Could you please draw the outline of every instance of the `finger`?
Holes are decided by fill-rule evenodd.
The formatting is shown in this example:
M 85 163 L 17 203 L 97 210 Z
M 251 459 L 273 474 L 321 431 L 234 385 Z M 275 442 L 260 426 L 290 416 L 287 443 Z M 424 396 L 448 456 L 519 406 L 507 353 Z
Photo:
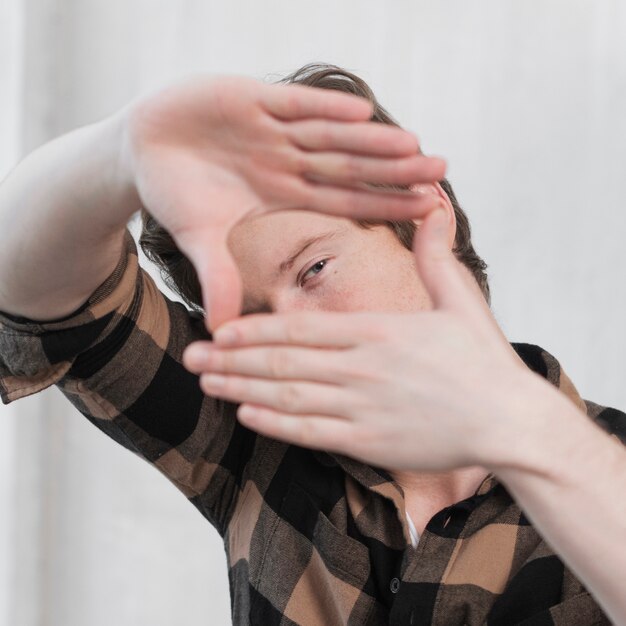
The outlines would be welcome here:
M 206 325 L 211 332 L 219 325 L 240 315 L 242 298 L 242 284 L 239 272 L 225 241 L 215 232 L 205 232 L 200 236 L 196 236 L 190 250 L 190 258 L 196 270 L 201 289 L 204 309 L 206 313 Z
M 347 451 L 347 442 L 352 441 L 354 428 L 351 422 L 346 420 L 314 415 L 295 416 L 263 407 L 247 404 L 243 404 L 238 408 L 237 415 L 239 421 L 245 426 L 267 437 L 304 447 L 342 453 Z
M 262 90 L 261 103 L 269 113 L 277 117 L 286 120 L 291 120 L 309 118 L 322 118 L 349 121 L 361 121 L 370 119 L 373 112 L 373 105 L 364 98 L 338 91 L 298 85 L 265 85 L 266 89 Z
M 195 373 L 212 373 L 284 380 L 302 380 L 335 384 L 344 383 L 355 378 L 368 379 L 367 374 L 359 372 L 359 368 L 352 365 L 350 356 L 345 350 L 294 347 L 290 346 L 274 347 L 246 347 L 231 349 L 220 349 L 210 342 L 197 342 L 187 348 L 183 357 L 186 368 Z
M 331 416 L 343 416 L 355 402 L 353 393 L 339 386 L 305 382 L 278 381 L 237 376 L 224 376 L 216 374 L 201 374 L 200 379 L 200 387 L 206 395 L 222 398 L 234 402 L 250 402 L 263 405 L 284 412 L 299 414 L 304 413 L 318 413 Z
M 320 177 L 331 182 L 344 183 L 361 182 L 383 184 L 391 184 L 408 185 L 418 183 L 432 183 L 437 182 L 445 176 L 446 161 L 435 157 L 429 157 L 419 154 L 398 158 L 377 158 L 361 157 L 347 154 L 328 152 L 309 152 L 302 158 L 303 168 L 303 173 Z
M 473 315 L 477 320 L 482 319 L 488 307 L 477 284 L 468 279 L 449 246 L 448 239 L 448 217 L 444 209 L 437 209 L 426 215 L 414 238 L 413 247 L 418 271 L 436 309 L 444 309 Z
M 312 119 L 292 122 L 285 126 L 287 135 L 296 146 L 309 150 L 340 151 L 377 156 L 406 156 L 421 152 L 417 138 L 412 134 L 398 127 L 386 124 L 363 122 L 356 122 L 349 124 L 343 124 L 332 121 Z
M 213 339 L 216 345 L 289 344 L 335 348 L 352 348 L 367 340 L 377 340 L 381 338 L 380 326 L 372 323 L 372 314 L 360 312 L 340 313 L 323 311 L 282 314 L 256 314 L 234 320 L 216 330 Z
M 305 200 L 302 208 L 344 217 L 380 220 L 404 220 L 420 218 L 438 206 L 439 201 L 433 194 L 416 191 L 403 191 L 373 188 L 363 185 L 345 186 L 333 185 L 319 181 L 309 181 Z

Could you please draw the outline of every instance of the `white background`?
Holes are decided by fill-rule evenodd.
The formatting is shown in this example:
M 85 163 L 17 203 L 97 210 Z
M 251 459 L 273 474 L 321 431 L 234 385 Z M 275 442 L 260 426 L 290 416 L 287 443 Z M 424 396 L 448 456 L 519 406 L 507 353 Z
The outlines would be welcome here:
M 477 250 L 489 262 L 495 314 L 511 340 L 538 343 L 557 356 L 585 398 L 625 409 L 626 288 L 622 250 L 626 219 L 623 191 L 626 156 L 626 4 L 618 0 L 433 1 L 417 0 L 216 1 L 210 0 L 4 0 L 0 5 L 0 178 L 36 146 L 68 130 L 106 116 L 137 95 L 194 72 L 235 73 L 259 77 L 286 73 L 309 61 L 333 62 L 355 71 L 370 82 L 382 102 L 403 125 L 418 133 L 426 151 L 447 157 L 451 181 L 472 222 Z M 0 623 L 27 626 L 226 624 L 230 622 L 225 559 L 219 535 L 156 470 L 111 442 L 87 422 L 54 389 L 0 409 Z

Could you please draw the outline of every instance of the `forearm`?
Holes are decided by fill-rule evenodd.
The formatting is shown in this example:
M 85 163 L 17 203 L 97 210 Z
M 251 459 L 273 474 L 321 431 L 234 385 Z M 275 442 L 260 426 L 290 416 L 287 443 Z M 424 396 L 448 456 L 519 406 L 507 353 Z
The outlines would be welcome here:
M 499 477 L 539 532 L 591 593 L 605 612 L 616 625 L 626 624 L 626 596 L 624 584 L 626 577 L 626 450 L 616 438 L 608 435 L 565 399 L 550 398 L 544 406 L 547 410 L 540 420 L 543 424 L 542 429 L 538 429 L 525 467 L 521 462 L 517 467 L 495 470 Z M 554 409 L 560 412 L 550 414 Z
M 126 222 L 139 207 L 139 199 L 121 158 L 127 113 L 123 110 L 115 115 L 97 123 L 80 128 L 42 146 L 26 157 L 0 185 L 0 311 L 40 320 L 62 317 L 79 307 L 113 270 L 120 256 Z

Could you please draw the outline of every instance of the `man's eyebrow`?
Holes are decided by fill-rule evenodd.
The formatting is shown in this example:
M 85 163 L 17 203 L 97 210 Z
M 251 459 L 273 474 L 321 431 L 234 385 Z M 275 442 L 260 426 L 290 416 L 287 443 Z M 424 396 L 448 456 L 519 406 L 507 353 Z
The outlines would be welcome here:
M 279 266 L 277 275 L 279 276 L 290 270 L 297 259 L 306 249 L 318 242 L 331 238 L 337 234 L 338 230 L 332 230 L 320 234 L 302 239 L 297 243 L 292 254 L 284 261 Z M 271 308 L 268 303 L 264 302 L 258 305 L 247 305 L 244 301 L 244 305 L 241 314 L 243 316 L 259 313 L 272 313 Z
M 304 251 L 312 245 L 326 239 L 331 238 L 338 232 L 335 230 L 331 230 L 312 237 L 308 237 L 298 242 L 294 249 L 295 251 L 284 261 L 280 264 L 278 272 L 279 275 L 283 274 L 287 271 L 290 270 L 297 259 Z

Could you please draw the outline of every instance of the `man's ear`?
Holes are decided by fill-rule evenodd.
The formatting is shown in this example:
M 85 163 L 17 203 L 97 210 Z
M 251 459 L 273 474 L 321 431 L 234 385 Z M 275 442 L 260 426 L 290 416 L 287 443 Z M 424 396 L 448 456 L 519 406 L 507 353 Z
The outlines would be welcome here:
M 411 191 L 417 191 L 424 194 L 431 194 L 437 196 L 441 200 L 447 215 L 448 228 L 447 241 L 451 250 L 454 246 L 456 231 L 456 218 L 453 206 L 448 196 L 439 183 L 432 183 L 416 184 L 411 186 Z M 415 218 L 414 222 L 419 226 L 422 220 Z

